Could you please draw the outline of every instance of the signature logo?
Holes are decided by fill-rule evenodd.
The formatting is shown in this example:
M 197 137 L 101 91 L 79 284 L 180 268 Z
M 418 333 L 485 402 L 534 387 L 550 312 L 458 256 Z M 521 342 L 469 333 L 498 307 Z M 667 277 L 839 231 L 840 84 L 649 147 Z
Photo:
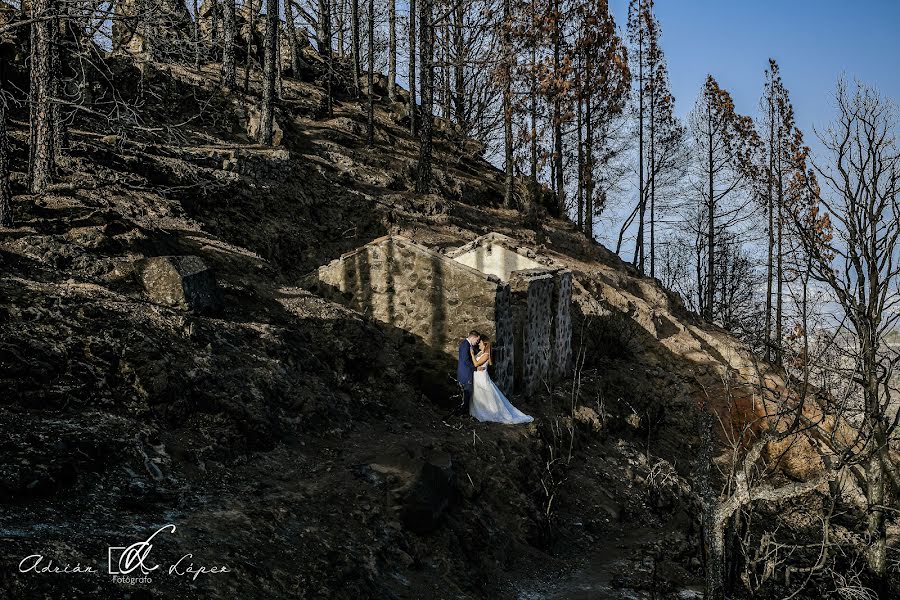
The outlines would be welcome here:
M 150 575 L 162 565 L 151 563 L 150 556 L 156 536 L 163 532 L 175 533 L 176 528 L 175 524 L 168 524 L 159 528 L 145 540 L 126 546 L 108 546 L 108 572 L 115 583 L 134 585 L 152 583 Z M 46 559 L 43 555 L 33 554 L 19 561 L 19 573 L 54 574 L 95 574 L 99 573 L 93 566 L 77 564 L 73 566 L 68 564 L 55 564 L 53 559 Z M 195 556 L 191 553 L 187 553 L 168 567 L 168 576 L 189 577 L 195 581 L 201 574 L 211 574 L 228 573 L 232 570 L 226 565 L 209 566 L 190 562 Z
M 139 568 L 142 575 L 148 575 L 159 567 L 159 565 L 148 566 L 145 561 L 153 547 L 152 540 L 162 531 L 169 529 L 171 533 L 175 533 L 176 527 L 173 523 L 160 528 L 145 541 L 139 542 L 126 547 L 108 547 L 108 574 L 113 575 L 128 575 Z

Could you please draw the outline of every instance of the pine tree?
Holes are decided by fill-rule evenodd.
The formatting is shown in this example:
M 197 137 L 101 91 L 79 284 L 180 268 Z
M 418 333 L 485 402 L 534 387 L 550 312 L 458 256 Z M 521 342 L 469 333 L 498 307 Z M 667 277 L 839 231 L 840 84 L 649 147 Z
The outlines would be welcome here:
M 766 212 L 767 226 L 766 302 L 764 332 L 764 345 L 767 360 L 780 364 L 783 339 L 784 288 L 786 277 L 783 257 L 785 253 L 785 226 L 786 216 L 798 200 L 796 192 L 790 190 L 791 182 L 804 175 L 808 169 L 802 132 L 795 125 L 794 112 L 788 92 L 782 81 L 777 62 L 771 58 L 765 77 L 764 95 L 760 103 L 761 112 L 760 129 L 763 133 L 762 150 L 759 156 L 757 168 L 756 192 Z
M 737 115 L 731 95 L 719 86 L 713 76 L 709 75 L 691 116 L 691 128 L 694 139 L 700 173 L 698 187 L 704 212 L 705 237 L 703 250 L 706 254 L 705 285 L 698 285 L 698 293 L 702 296 L 699 305 L 703 307 L 703 316 L 710 320 L 714 319 L 715 313 L 717 233 L 719 229 L 719 218 L 726 213 L 730 222 L 740 213 L 741 206 L 725 208 L 725 204 L 735 196 L 735 191 L 747 182 L 748 168 L 758 143 L 751 118 Z M 702 275 L 700 267 L 698 261 L 698 274 Z

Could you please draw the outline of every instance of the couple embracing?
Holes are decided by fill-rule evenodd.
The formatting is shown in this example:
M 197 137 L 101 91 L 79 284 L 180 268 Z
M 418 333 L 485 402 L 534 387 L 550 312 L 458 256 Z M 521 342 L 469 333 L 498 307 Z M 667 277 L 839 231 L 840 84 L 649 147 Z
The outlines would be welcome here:
M 534 418 L 523 413 L 513 406 L 493 382 L 488 373 L 488 366 L 492 365 L 491 346 L 487 338 L 473 330 L 459 345 L 457 378 L 464 392 L 463 406 L 468 409 L 469 414 L 479 421 L 483 421 L 511 424 L 530 423 Z

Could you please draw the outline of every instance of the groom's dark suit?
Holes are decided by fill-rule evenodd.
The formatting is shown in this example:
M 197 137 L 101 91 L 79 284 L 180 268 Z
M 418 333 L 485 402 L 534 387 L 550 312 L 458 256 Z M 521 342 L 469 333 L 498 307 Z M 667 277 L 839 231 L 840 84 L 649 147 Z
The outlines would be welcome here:
M 475 367 L 471 355 L 471 345 L 468 339 L 463 339 L 459 346 L 457 379 L 463 390 L 464 397 L 463 402 L 463 408 L 467 413 L 471 401 L 473 390 L 473 383 Z

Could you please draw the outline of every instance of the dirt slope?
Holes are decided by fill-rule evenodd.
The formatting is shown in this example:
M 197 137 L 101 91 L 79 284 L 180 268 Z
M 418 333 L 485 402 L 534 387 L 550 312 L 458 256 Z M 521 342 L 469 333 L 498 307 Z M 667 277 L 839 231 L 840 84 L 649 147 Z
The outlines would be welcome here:
M 123 64 L 120 76 L 155 99 L 141 130 L 111 131 L 91 120 L 76 123 L 58 185 L 41 198 L 24 194 L 26 146 L 22 115 L 12 125 L 17 228 L 0 232 L 0 516 L 0 594 L 12 598 L 512 598 L 577 597 L 690 597 L 701 579 L 697 510 L 689 494 L 701 396 L 719 398 L 723 372 L 750 380 L 760 368 L 736 340 L 688 315 L 671 295 L 574 231 L 567 221 L 500 208 L 500 175 L 465 143 L 441 136 L 437 143 L 435 195 L 419 197 L 411 191 L 417 145 L 385 103 L 378 104 L 376 149 L 364 148 L 363 104 L 340 96 L 333 118 L 324 118 L 322 88 L 286 78 L 277 120 L 286 135 L 281 148 L 259 148 L 246 135 L 248 99 L 217 90 L 214 67 L 201 74 L 174 67 L 138 71 Z M 429 398 L 408 379 L 396 333 L 296 287 L 302 273 L 382 234 L 398 232 L 437 249 L 454 247 L 489 231 L 509 234 L 576 272 L 579 325 L 576 344 L 586 355 L 579 384 L 568 380 L 536 401 L 515 400 L 538 420 L 528 427 L 504 428 L 447 417 L 439 399 Z M 170 254 L 197 254 L 215 268 L 225 307 L 209 316 L 151 304 L 132 274 L 138 258 Z M 158 570 L 146 584 L 118 584 L 106 572 L 107 547 L 134 544 L 170 522 L 178 532 L 158 534 L 150 562 L 167 566 L 188 552 L 199 565 L 227 565 L 232 572 L 185 577 Z M 15 573 L 22 557 L 39 553 L 59 564 L 94 564 L 99 574 Z

